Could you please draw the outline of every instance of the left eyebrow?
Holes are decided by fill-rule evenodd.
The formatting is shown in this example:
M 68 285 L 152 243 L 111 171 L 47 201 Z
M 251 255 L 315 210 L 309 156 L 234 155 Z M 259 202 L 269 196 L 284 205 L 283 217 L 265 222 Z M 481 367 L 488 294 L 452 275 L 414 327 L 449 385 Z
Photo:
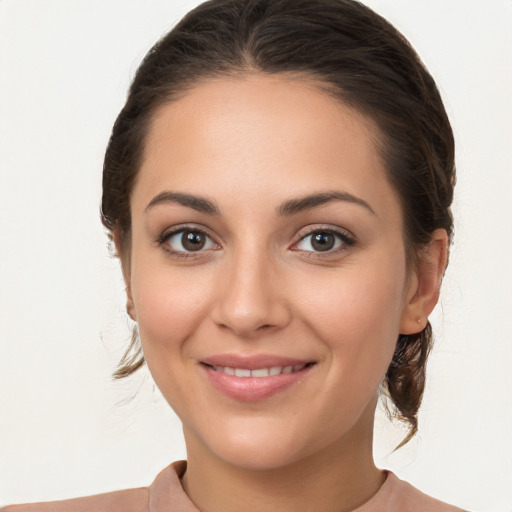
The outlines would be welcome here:
M 277 209 L 278 216 L 288 216 L 326 204 L 333 201 L 340 201 L 352 203 L 363 207 L 376 216 L 376 214 L 372 207 L 364 200 L 347 192 L 335 191 L 330 191 L 328 192 L 318 193 L 294 199 L 288 200 L 281 204 Z

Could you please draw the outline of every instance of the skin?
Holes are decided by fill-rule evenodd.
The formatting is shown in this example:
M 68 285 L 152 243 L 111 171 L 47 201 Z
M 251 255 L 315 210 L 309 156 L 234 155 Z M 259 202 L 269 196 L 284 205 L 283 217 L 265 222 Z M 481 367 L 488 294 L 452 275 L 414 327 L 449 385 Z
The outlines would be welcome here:
M 320 91 L 316 84 L 281 76 L 255 74 L 244 77 L 217 79 L 200 84 L 178 100 L 161 107 L 153 117 L 144 158 L 132 195 L 132 237 L 128 255 L 117 236 L 116 240 L 124 265 L 130 315 L 137 321 L 147 365 L 164 396 L 182 420 L 188 455 L 188 468 L 182 485 L 202 512 L 245 510 L 304 511 L 310 510 L 337 511 L 352 510 L 376 494 L 386 476 L 374 466 L 372 455 L 372 428 L 378 389 L 390 362 L 398 335 L 420 331 L 436 302 L 446 259 L 447 234 L 439 229 L 413 268 L 407 264 L 401 208 L 377 150 L 378 131 L 371 121 Z M 201 361 L 213 355 L 227 353 L 242 355 L 269 354 L 314 362 L 308 372 L 295 384 L 263 400 L 245 402 L 226 396 L 211 385 Z M 334 191 L 346 195 L 287 215 L 278 212 L 284 203 L 310 195 Z M 207 233 L 205 249 L 186 252 L 179 235 L 164 236 L 184 226 Z M 161 195 L 169 192 L 194 195 L 211 201 L 219 213 L 201 211 Z M 311 246 L 311 232 L 337 231 L 335 249 L 322 252 Z

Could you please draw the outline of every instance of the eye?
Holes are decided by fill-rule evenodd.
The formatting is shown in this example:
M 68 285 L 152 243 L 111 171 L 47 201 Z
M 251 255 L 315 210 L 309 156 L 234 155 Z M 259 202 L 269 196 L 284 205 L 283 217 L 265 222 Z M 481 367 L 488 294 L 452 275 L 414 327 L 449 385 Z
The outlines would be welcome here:
M 346 235 L 330 230 L 316 230 L 301 238 L 301 240 L 295 245 L 298 250 L 310 252 L 323 252 L 334 251 L 345 245 L 352 245 L 353 241 Z
M 187 253 L 218 248 L 217 244 L 205 233 L 203 231 L 195 229 L 181 229 L 165 236 L 162 242 L 167 245 L 172 252 Z

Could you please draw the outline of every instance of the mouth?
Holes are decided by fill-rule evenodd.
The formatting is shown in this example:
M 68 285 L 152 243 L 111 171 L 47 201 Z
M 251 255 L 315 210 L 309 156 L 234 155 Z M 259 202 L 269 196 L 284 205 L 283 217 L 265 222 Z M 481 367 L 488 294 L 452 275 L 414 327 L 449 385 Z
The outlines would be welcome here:
M 313 361 L 304 361 L 264 356 L 248 358 L 241 358 L 237 356 L 220 356 L 205 360 L 200 363 L 209 381 L 217 391 L 234 400 L 244 402 L 252 402 L 265 400 L 303 382 L 317 363 Z
M 248 378 L 252 377 L 257 378 L 272 377 L 284 374 L 288 374 L 298 372 L 309 366 L 315 365 L 314 361 L 313 362 L 305 363 L 293 365 L 279 366 L 275 366 L 264 368 L 251 369 L 245 368 L 237 368 L 226 366 L 210 365 L 204 364 L 215 371 L 242 378 Z

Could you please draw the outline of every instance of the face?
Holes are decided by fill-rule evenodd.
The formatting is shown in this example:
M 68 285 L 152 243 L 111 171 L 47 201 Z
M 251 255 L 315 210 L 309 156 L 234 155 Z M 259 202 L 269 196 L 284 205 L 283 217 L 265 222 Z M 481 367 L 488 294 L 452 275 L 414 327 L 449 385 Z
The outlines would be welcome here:
M 413 272 L 407 272 L 402 216 L 396 193 L 390 185 L 376 147 L 377 132 L 370 121 L 320 91 L 314 84 L 282 77 L 255 75 L 239 79 L 218 79 L 197 86 L 184 97 L 160 108 L 153 118 L 142 165 L 132 195 L 132 245 L 126 278 L 131 313 L 138 323 L 145 359 L 158 386 L 183 423 L 187 444 L 233 465 L 257 468 L 275 468 L 324 451 L 341 449 L 358 436 L 370 437 L 377 391 L 392 357 L 396 340 L 410 312 L 409 306 L 417 282 Z

